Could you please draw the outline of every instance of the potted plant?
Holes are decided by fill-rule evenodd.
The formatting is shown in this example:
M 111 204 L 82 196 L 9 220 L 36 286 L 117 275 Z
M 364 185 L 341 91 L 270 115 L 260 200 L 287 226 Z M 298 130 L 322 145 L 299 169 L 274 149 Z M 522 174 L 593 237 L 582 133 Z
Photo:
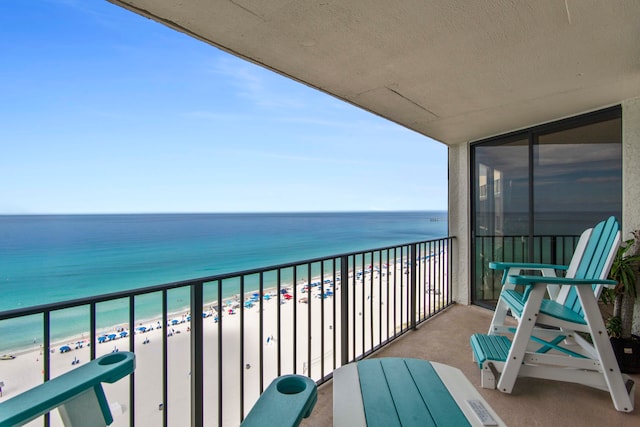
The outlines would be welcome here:
M 606 324 L 614 351 L 622 372 L 633 373 L 640 373 L 640 337 L 632 335 L 632 328 L 634 304 L 637 297 L 637 283 L 640 276 L 640 229 L 632 232 L 633 238 L 626 241 L 619 248 L 611 268 L 609 277 L 618 282 L 615 288 L 604 295 L 605 300 L 613 301 L 614 305 L 612 317 L 608 319 Z

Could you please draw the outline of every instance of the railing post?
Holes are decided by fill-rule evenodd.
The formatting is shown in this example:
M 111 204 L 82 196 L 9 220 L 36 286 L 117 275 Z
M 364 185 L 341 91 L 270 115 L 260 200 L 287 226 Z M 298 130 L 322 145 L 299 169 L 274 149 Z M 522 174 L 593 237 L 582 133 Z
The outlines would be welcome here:
M 134 346 L 135 342 L 135 296 L 131 295 L 129 298 L 129 328 L 130 332 L 129 337 L 129 348 L 132 353 L 136 350 Z M 135 426 L 135 415 L 136 411 L 135 400 L 135 372 L 132 372 L 128 380 L 129 382 L 129 405 L 130 403 L 129 419 L 130 425 Z M 94 347 L 93 342 L 92 343 L 92 347 Z
M 551 246 L 550 251 L 550 259 L 549 263 L 554 264 L 559 264 L 558 260 L 556 259 L 557 255 L 557 249 L 556 247 L 557 243 L 556 236 L 551 236 L 550 243 Z
M 409 297 L 410 307 L 410 323 L 409 327 L 412 329 L 416 329 L 417 321 L 416 322 L 417 314 L 417 243 L 410 244 L 410 293 Z
M 44 365 L 43 374 L 43 382 L 50 381 L 50 352 L 49 350 L 51 345 L 50 338 L 50 311 L 45 311 L 43 314 L 43 336 L 44 340 L 43 345 L 43 361 Z M 48 413 L 44 415 L 44 427 L 50 427 L 50 414 Z M 92 351 L 95 351 L 94 347 L 96 347 L 92 341 L 91 346 Z
M 349 297 L 348 298 L 349 279 L 348 256 L 344 255 L 340 257 L 340 271 L 341 283 L 340 287 L 341 295 L 340 313 L 341 323 L 340 335 L 341 349 L 341 366 L 346 365 L 349 361 L 349 322 L 348 311 L 349 303 L 348 305 Z
M 203 367 L 203 283 L 199 282 L 191 285 L 191 331 L 190 335 L 191 347 L 191 425 L 194 427 L 203 427 L 203 378 L 204 374 Z

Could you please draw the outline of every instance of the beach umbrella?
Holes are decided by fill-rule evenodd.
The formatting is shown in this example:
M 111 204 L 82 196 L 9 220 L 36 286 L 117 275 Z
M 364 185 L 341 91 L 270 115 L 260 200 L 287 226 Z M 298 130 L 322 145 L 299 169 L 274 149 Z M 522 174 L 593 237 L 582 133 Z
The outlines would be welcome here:
M 70 346 L 66 345 L 65 346 L 61 346 L 59 350 L 60 350 L 61 353 L 63 353 L 71 351 L 71 350 Z
M 140 326 L 142 327 L 138 327 L 137 329 L 139 332 L 143 332 L 143 333 L 147 331 L 147 328 L 144 326 Z
M 124 338 L 125 337 L 129 334 L 128 333 L 127 331 L 124 331 L 120 332 L 120 337 Z
M 271 298 L 272 297 L 268 294 L 266 294 L 263 298 L 266 300 L 270 300 Z
M 110 340 L 112 340 L 116 339 L 117 335 L 113 333 L 111 334 L 110 334 L 106 337 Z
M 100 343 L 104 343 L 107 339 L 107 337 L 105 336 L 101 336 L 97 338 L 99 344 Z

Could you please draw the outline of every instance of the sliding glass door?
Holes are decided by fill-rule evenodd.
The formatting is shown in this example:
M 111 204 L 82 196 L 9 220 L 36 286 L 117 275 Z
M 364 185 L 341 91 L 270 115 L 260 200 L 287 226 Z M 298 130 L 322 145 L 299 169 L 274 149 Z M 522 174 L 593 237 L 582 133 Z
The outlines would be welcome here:
M 474 302 L 485 305 L 494 305 L 500 290 L 500 276 L 487 268 L 491 260 L 563 263 L 569 262 L 580 232 L 612 214 L 620 219 L 622 207 L 621 110 L 617 107 L 603 111 L 478 142 L 472 145 L 472 286 Z

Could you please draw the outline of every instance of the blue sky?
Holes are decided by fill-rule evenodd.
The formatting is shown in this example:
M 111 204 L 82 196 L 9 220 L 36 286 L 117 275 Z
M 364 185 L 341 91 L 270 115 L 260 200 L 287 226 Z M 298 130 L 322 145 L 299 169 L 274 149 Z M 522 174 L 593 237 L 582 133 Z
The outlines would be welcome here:
M 406 210 L 443 210 L 447 208 L 447 162 L 445 146 L 343 102 L 230 55 L 102 0 L 45 0 L 39 1 L 3 0 L 0 7 L 0 214 L 83 213 L 335 211 Z

